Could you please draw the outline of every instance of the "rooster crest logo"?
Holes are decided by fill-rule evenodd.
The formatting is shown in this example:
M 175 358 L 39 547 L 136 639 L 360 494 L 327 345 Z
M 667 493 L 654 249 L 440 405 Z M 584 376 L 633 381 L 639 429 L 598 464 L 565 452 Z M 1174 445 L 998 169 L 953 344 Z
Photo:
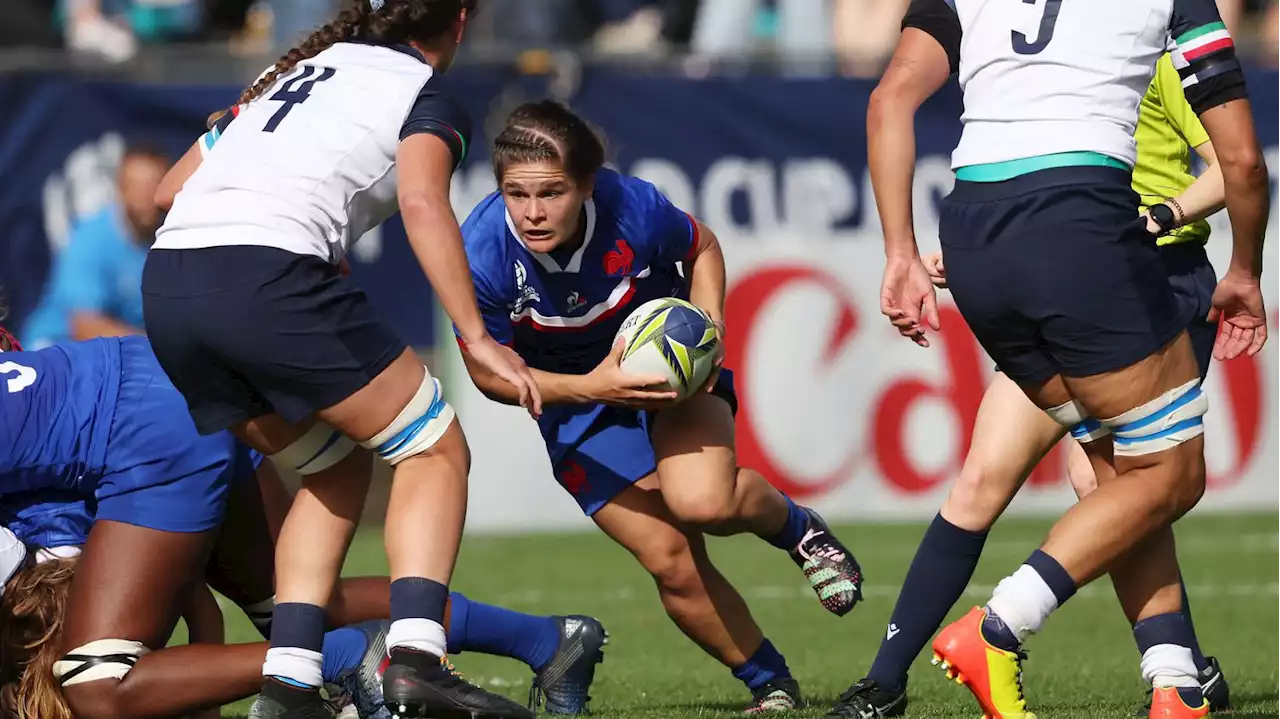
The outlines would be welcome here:
M 617 239 L 612 249 L 605 253 L 603 262 L 605 273 L 609 276 L 614 277 L 626 275 L 631 272 L 635 254 L 628 242 L 624 239 Z

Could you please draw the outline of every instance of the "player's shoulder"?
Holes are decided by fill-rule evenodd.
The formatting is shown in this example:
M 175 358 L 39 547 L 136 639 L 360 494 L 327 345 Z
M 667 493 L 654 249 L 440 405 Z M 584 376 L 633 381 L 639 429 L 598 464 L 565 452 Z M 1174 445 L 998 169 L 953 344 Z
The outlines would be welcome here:
M 593 196 L 598 210 L 618 224 L 621 231 L 638 237 L 647 235 L 646 229 L 651 227 L 657 214 L 672 211 L 674 207 L 660 190 L 653 184 L 643 179 L 623 174 L 605 167 L 597 173 L 595 190 Z

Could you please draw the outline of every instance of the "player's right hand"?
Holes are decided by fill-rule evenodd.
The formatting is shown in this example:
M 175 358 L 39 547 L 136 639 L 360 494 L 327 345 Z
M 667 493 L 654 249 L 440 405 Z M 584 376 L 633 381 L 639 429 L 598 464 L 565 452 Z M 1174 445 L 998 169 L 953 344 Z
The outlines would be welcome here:
M 1218 284 L 1212 297 L 1212 306 L 1207 319 L 1220 324 L 1214 347 L 1213 356 L 1220 361 L 1233 359 L 1241 355 L 1254 356 L 1261 350 L 1267 339 L 1267 330 L 1265 308 L 1259 280 L 1246 273 L 1234 273 L 1229 270 Z
M 473 343 L 467 342 L 466 349 L 469 355 L 481 366 L 517 388 L 520 406 L 524 408 L 536 419 L 542 414 L 542 402 L 536 381 L 526 363 L 513 349 L 499 343 L 487 334 L 484 339 Z
M 679 395 L 674 390 L 665 389 L 666 379 L 658 375 L 638 375 L 626 372 L 620 367 L 626 344 L 625 340 L 619 339 L 614 344 L 608 356 L 593 370 L 587 375 L 590 399 L 595 402 L 632 409 L 657 411 L 674 405 Z
M 936 252 L 923 256 L 922 261 L 929 275 L 932 282 L 935 287 L 945 289 L 947 288 L 946 273 L 941 252 Z
M 928 271 L 919 257 L 905 258 L 891 258 L 886 265 L 880 295 L 882 312 L 898 330 L 901 335 L 910 339 L 922 347 L 929 347 L 929 342 L 925 334 L 925 325 L 934 331 L 940 330 L 935 287 Z

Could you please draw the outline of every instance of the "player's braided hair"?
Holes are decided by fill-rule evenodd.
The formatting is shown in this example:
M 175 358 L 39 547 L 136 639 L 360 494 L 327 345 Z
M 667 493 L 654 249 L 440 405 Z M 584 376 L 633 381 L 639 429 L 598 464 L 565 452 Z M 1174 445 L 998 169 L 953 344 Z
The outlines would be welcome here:
M 358 38 L 364 40 L 381 43 L 406 43 L 410 40 L 429 42 L 452 28 L 462 12 L 474 14 L 476 0 L 385 0 L 378 10 L 374 10 L 368 0 L 354 0 L 353 6 L 342 11 L 336 19 L 320 27 L 298 45 L 283 55 L 272 69 L 267 72 L 241 94 L 236 105 L 244 105 L 261 96 L 282 76 L 288 73 L 298 64 L 317 55 L 334 44 Z M 222 110 L 210 116 L 208 123 L 209 128 L 229 110 Z
M 67 596 L 75 566 L 75 559 L 54 559 L 22 569 L 9 581 L 0 600 L 0 717 L 20 719 L 74 719 L 53 673 L 53 666 L 59 657 L 57 637 L 63 625 Z
M 600 137 L 585 120 L 558 102 L 548 99 L 519 105 L 510 115 L 504 128 L 495 139 L 492 159 L 495 174 L 500 183 L 508 167 L 518 164 L 547 162 L 558 163 L 569 176 L 578 181 L 590 177 L 603 166 L 605 159 L 605 147 Z

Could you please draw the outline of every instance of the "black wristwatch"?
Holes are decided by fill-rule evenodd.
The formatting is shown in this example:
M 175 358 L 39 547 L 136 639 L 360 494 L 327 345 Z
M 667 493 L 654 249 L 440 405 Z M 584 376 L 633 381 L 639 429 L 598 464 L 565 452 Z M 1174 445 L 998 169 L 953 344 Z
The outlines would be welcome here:
M 1149 207 L 1148 214 L 1160 228 L 1159 237 L 1167 234 L 1177 227 L 1177 220 L 1173 209 L 1168 205 L 1164 203 L 1160 203 Z

